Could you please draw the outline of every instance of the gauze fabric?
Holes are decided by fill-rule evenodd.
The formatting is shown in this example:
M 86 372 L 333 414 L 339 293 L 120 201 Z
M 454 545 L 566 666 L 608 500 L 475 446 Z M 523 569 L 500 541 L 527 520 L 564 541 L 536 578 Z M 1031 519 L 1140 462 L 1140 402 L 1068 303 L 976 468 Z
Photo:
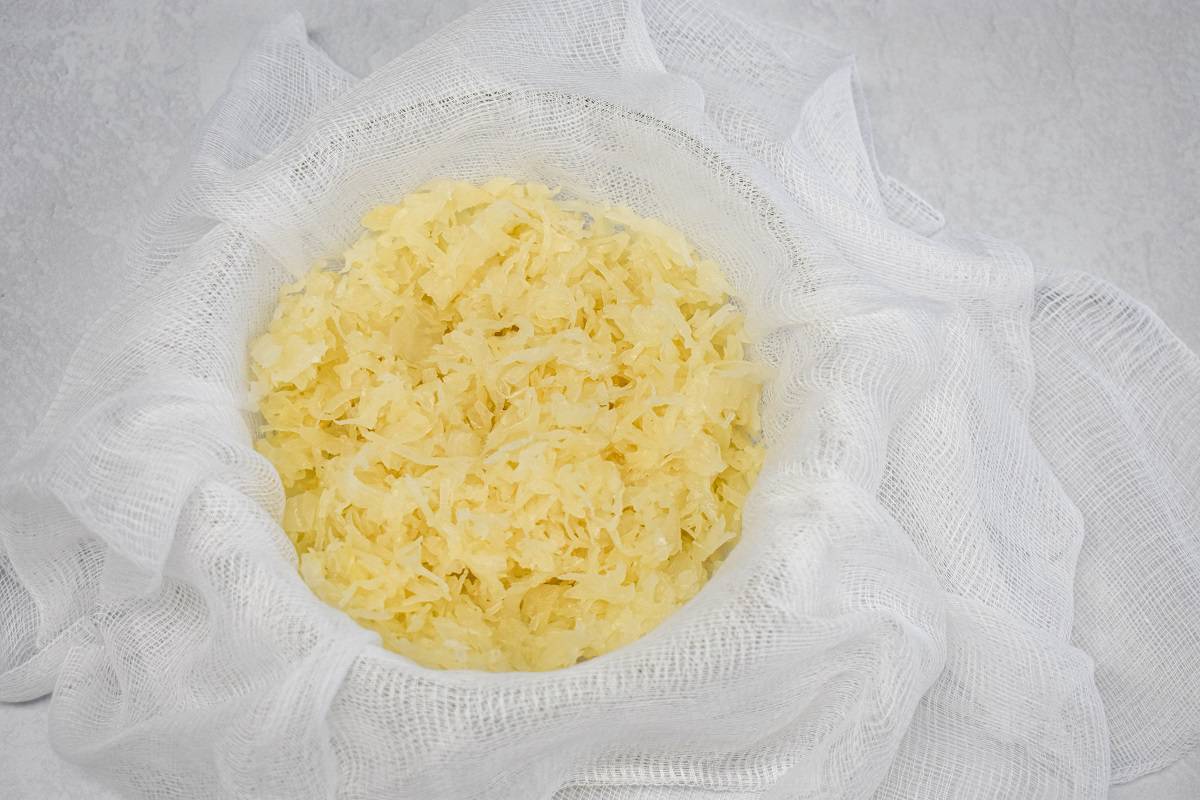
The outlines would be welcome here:
M 747 21 L 725 6 L 655 0 L 503 0 L 471 13 L 361 81 L 341 71 L 310 43 L 297 16 L 264 33 L 205 124 L 182 171 L 130 255 L 128 290 L 83 340 L 53 404 L 0 480 L 0 700 L 19 701 L 53 692 L 50 737 L 60 754 L 142 798 L 489 798 L 583 800 L 718 798 L 1104 798 L 1108 785 L 1168 764 L 1199 743 L 1200 710 L 1200 362 L 1143 307 L 1094 277 L 1041 271 L 1007 243 L 944 232 L 941 215 L 877 168 L 851 59 L 794 31 Z M 574 667 L 547 673 L 435 672 L 382 649 L 376 637 L 307 591 L 279 522 L 283 498 L 277 475 L 251 446 L 255 418 L 247 396 L 246 343 L 263 329 L 283 284 L 350 243 L 364 211 L 438 177 L 480 180 L 499 175 L 560 186 L 564 195 L 629 206 L 678 228 L 725 271 L 755 339 L 755 356 L 774 369 L 762 403 L 768 459 L 746 508 L 742 541 L 699 596 L 641 641 Z

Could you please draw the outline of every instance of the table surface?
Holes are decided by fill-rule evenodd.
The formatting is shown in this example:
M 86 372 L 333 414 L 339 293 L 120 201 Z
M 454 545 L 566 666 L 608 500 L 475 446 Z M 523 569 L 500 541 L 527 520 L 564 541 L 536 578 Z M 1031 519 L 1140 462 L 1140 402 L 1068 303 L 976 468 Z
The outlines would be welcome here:
M 1002 0 L 756 0 L 742 4 L 754 13 L 786 21 L 855 53 L 871 112 L 881 164 L 944 211 L 952 228 L 980 231 L 1021 244 L 1039 265 L 1091 271 L 1113 281 L 1154 309 L 1194 349 L 1200 349 L 1200 263 L 1200 5 L 1184 0 L 1007 3 Z M 130 222 L 145 209 L 257 27 L 296 7 L 306 16 L 313 39 L 353 73 L 367 73 L 475 3 L 470 0 L 359 0 L 171 0 L 150 4 L 133 0 L 0 0 L 0 252 L 0 371 L 8 384 L 0 395 L 0 452 L 6 452 L 39 417 L 80 334 L 112 298 Z M 0 796 L 7 798 L 113 798 L 51 752 L 46 735 L 46 701 L 0 708 Z M 1200 756 L 1113 791 L 1113 798 L 1193 798 L 1200 795 Z

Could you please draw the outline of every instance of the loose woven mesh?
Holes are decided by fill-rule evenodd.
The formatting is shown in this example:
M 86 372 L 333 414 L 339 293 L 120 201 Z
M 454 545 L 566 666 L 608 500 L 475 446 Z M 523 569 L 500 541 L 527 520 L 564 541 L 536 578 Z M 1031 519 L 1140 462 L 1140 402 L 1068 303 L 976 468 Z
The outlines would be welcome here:
M 130 261 L 130 292 L 91 332 L 70 365 L 60 395 L 0 483 L 0 700 L 53 694 L 50 734 L 60 753 L 142 798 L 432 798 L 1088 798 L 1196 747 L 1200 724 L 1200 362 L 1143 309 L 1087 276 L 1038 275 L 1017 251 L 998 242 L 938 235 L 939 215 L 877 169 L 848 59 L 791 31 L 749 23 L 720 7 L 679 2 L 509 2 L 486 6 L 357 83 L 312 48 L 297 18 L 268 31 L 247 56 Z M 742 542 L 697 598 L 641 642 L 568 669 L 535 675 L 429 671 L 381 649 L 372 635 L 314 598 L 296 574 L 294 552 L 277 524 L 283 497 L 274 472 L 251 448 L 252 410 L 245 407 L 246 341 L 261 330 L 284 281 L 349 243 L 361 212 L 436 177 L 480 179 L 496 175 L 539 181 L 667 220 L 725 268 L 757 339 L 757 355 L 776 369 L 763 401 L 769 458 L 749 503 Z

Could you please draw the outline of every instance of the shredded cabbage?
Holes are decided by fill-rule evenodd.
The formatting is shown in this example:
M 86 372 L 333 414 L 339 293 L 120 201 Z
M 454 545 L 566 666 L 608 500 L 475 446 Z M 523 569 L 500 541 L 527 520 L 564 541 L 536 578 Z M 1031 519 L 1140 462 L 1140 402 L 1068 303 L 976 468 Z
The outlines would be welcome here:
M 287 496 L 282 526 L 297 548 L 301 575 L 317 596 L 379 633 L 385 646 L 430 667 L 541 671 L 573 664 L 638 639 L 696 593 L 739 534 L 741 508 L 763 458 L 757 437 L 761 369 L 746 360 L 742 316 L 728 303 L 728 289 L 716 264 L 699 257 L 680 232 L 624 209 L 560 201 L 548 187 L 496 178 L 482 186 L 442 180 L 364 216 L 364 235 L 347 250 L 340 270 L 316 268 L 284 290 L 268 330 L 251 346 L 251 394 L 264 420 L 256 447 L 277 467 Z

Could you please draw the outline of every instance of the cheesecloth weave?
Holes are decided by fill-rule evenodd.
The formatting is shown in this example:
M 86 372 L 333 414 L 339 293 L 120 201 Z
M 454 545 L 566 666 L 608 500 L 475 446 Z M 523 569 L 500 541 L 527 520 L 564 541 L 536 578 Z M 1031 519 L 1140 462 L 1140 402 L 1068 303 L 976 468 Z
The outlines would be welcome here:
M 578 800 L 721 798 L 1104 798 L 1108 785 L 1166 765 L 1200 743 L 1200 362 L 1146 309 L 1095 277 L 1038 270 L 1010 244 L 944 232 L 939 214 L 877 168 L 850 58 L 795 32 L 748 21 L 717 5 L 656 0 L 502 0 L 470 14 L 361 81 L 341 71 L 308 42 L 298 16 L 267 31 L 250 51 L 195 141 L 186 165 L 129 257 L 127 290 L 84 340 L 47 415 L 0 479 L 0 701 L 52 695 L 51 740 L 62 755 L 139 798 L 552 798 Z M 775 368 L 762 403 L 769 458 L 747 507 L 743 541 L 695 600 L 638 643 L 562 671 L 500 674 L 428 670 L 381 648 L 376 638 L 308 592 L 278 521 L 283 497 L 275 471 L 250 447 L 254 420 L 246 402 L 246 342 L 262 330 L 282 284 L 350 242 L 362 212 L 438 176 L 478 180 L 498 175 L 562 186 L 563 195 L 625 205 L 675 226 L 725 269 L 755 337 L 755 356 Z

